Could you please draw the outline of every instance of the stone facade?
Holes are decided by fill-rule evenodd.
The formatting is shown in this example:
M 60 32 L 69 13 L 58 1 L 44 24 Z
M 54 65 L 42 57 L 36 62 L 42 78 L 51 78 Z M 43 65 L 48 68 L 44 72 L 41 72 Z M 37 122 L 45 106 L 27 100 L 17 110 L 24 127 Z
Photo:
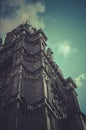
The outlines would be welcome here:
M 66 79 L 64 78 L 62 72 L 59 67 L 53 60 L 53 53 L 51 49 L 50 48 L 46 49 L 46 42 L 47 38 L 46 36 L 41 29 L 37 30 L 30 25 L 26 23 L 21 25 L 20 25 L 12 31 L 8 33 L 7 34 L 5 40 L 4 45 L 2 45 L 2 41 L 0 37 L 0 130 L 85 130 L 83 126 L 83 123 L 79 106 L 77 99 L 77 94 L 75 91 L 76 86 L 74 82 L 71 77 L 70 77 Z

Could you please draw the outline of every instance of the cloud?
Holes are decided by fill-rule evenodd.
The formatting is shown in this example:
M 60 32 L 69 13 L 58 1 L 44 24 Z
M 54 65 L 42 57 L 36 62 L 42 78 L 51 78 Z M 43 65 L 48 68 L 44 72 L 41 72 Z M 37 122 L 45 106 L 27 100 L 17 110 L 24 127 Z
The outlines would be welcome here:
M 52 16 L 45 16 L 45 20 L 46 20 L 50 22 L 57 22 L 57 19 L 55 18 L 50 17 Z
M 24 0 L 7 0 L 9 1 L 3 0 L 3 2 L 1 2 L 2 8 L 1 7 L 0 20 L 0 30 L 3 37 L 5 34 L 13 29 L 20 24 L 25 22 L 27 19 L 29 24 L 30 23 L 33 26 L 37 28 L 42 28 L 42 30 L 45 26 L 45 25 L 44 21 L 42 17 L 39 17 L 39 14 L 43 14 L 45 11 L 45 6 L 42 2 L 38 1 L 33 3 L 34 2 L 27 2 Z M 9 10 L 8 8 L 9 6 Z
M 76 84 L 78 87 L 82 87 L 84 83 L 86 80 L 86 74 L 83 73 L 81 74 L 77 77 L 75 79 Z
M 2 0 L 4 1 L 0 1 L 0 18 L 5 18 L 3 19 L 8 18 L 15 16 L 17 9 L 19 9 L 21 5 L 22 1 L 22 0 L 21 1 L 19 5 L 19 1 L 21 0 L 16 1 L 18 0 L 10 0 L 6 1 L 8 0 Z
M 77 51 L 77 49 L 72 47 L 71 48 L 70 41 L 69 40 L 65 40 L 59 43 L 57 43 L 57 48 L 56 46 L 57 50 L 57 53 L 60 55 L 64 56 L 64 58 L 68 57 L 69 55 Z

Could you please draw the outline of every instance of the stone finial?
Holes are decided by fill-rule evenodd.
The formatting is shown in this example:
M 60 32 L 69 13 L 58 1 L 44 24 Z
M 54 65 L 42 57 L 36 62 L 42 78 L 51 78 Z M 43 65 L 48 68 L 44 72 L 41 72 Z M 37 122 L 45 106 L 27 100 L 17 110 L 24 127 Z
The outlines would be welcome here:
M 52 62 L 53 58 L 53 53 L 51 49 L 49 47 L 47 50 L 47 55 L 48 57 Z

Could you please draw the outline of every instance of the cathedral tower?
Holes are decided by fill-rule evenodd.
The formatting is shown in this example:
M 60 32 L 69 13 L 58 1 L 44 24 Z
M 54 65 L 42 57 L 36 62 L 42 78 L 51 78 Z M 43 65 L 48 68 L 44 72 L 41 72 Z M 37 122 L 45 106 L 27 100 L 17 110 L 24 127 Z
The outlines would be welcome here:
M 64 79 L 63 75 L 59 67 L 53 60 L 53 53 L 51 49 L 50 48 L 46 49 L 46 42 L 47 38 L 46 36 L 41 29 L 37 30 L 30 25 L 26 23 L 19 26 L 12 31 L 8 33 L 7 33 L 4 45 L 2 45 L 2 40 L 0 43 L 0 130 L 84 130 L 80 116 L 80 112 L 79 105 L 77 99 L 77 95 L 75 91 L 76 86 L 73 80 L 69 77 L 68 79 Z

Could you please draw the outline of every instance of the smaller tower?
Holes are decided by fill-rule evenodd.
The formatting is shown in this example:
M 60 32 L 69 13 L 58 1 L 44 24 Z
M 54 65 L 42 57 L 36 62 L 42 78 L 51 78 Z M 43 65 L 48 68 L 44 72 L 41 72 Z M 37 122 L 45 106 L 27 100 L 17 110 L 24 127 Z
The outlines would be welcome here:
M 68 116 L 67 117 L 63 122 L 64 122 L 63 125 L 64 129 L 62 130 L 67 130 L 65 129 L 69 130 L 67 129 L 74 130 L 84 130 L 83 123 L 82 125 L 81 113 L 79 105 L 77 98 L 77 94 L 75 90 L 76 89 L 76 85 L 72 79 L 71 77 L 70 77 L 66 79 L 64 83 L 65 89 L 67 100 L 68 107 L 67 108 L 67 112 Z

